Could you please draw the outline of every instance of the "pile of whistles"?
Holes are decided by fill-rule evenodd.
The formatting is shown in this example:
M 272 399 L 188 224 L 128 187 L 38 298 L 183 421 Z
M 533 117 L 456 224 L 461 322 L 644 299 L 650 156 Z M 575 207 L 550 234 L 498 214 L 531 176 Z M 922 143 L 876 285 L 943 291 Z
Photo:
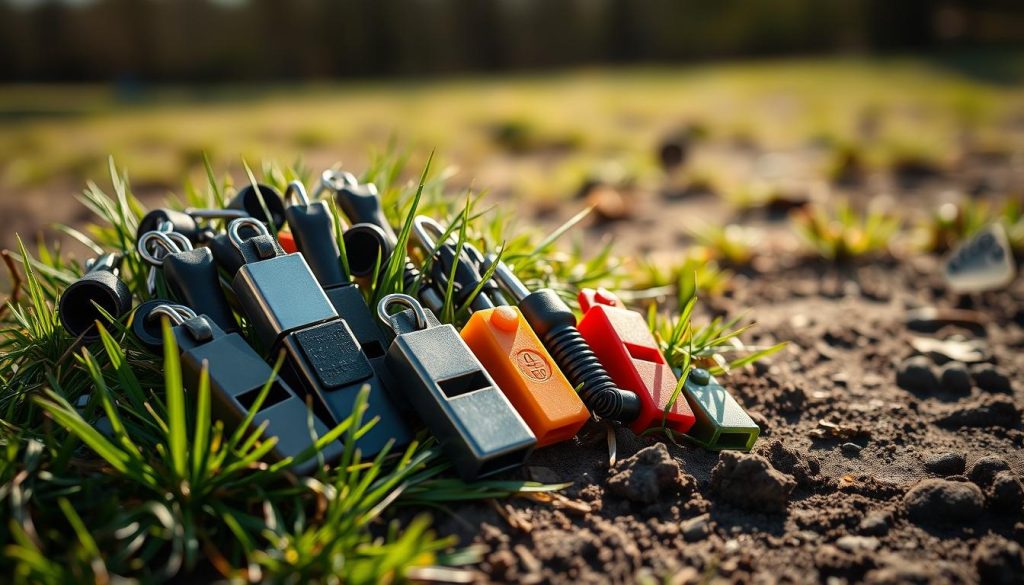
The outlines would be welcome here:
M 103 317 L 128 318 L 129 330 L 147 350 L 163 352 L 163 321 L 168 320 L 177 344 L 186 388 L 194 389 L 206 367 L 215 415 L 228 426 L 240 424 L 255 407 L 254 422 L 279 440 L 267 459 L 278 460 L 302 453 L 333 426 L 353 415 L 361 389 L 369 388 L 364 419 L 377 421 L 354 445 L 365 457 L 411 441 L 419 427 L 429 429 L 463 480 L 472 480 L 522 465 L 534 449 L 572 439 L 591 417 L 623 424 L 638 434 L 662 426 L 709 449 L 750 450 L 760 430 L 727 390 L 704 369 L 692 369 L 674 402 L 679 376 L 666 361 L 642 314 L 630 310 L 610 291 L 583 289 L 578 298 L 582 319 L 551 289 L 529 290 L 503 262 L 468 243 L 459 246 L 448 229 L 427 216 L 413 219 L 413 244 L 421 249 L 422 265 L 403 255 L 404 281 L 416 295 L 388 294 L 371 310 L 360 290 L 399 253 L 397 236 L 385 217 L 377 190 L 346 172 L 325 170 L 311 196 L 300 181 L 290 183 L 284 195 L 264 184 L 242 188 L 224 209 L 153 210 L 140 221 L 135 249 L 150 270 L 146 280 L 150 300 L 132 308 L 132 293 L 117 275 L 124 252 L 100 256 L 86 264 L 86 273 L 62 293 L 57 312 L 66 331 L 87 341 L 95 340 Z M 472 314 L 461 331 L 436 319 L 450 289 L 457 307 L 467 304 Z M 295 472 L 307 473 L 342 456 L 343 444 L 336 442 L 321 450 L 322 459 L 299 466 Z M 335 219 L 325 197 L 332 197 L 346 219 Z M 336 225 L 344 226 L 342 259 Z M 243 337 L 237 316 L 244 318 L 247 336 Z M 270 364 L 283 360 L 276 376 Z

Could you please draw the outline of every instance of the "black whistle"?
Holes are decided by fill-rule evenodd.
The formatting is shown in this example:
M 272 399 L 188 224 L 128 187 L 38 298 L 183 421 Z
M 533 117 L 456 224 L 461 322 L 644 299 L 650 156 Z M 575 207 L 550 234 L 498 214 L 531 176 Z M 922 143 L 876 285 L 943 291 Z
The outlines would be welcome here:
M 543 289 L 531 292 L 504 263 L 490 254 L 486 259 L 488 264 L 498 262 L 493 275 L 516 301 L 524 318 L 541 340 L 571 384 L 579 389 L 579 396 L 591 412 L 601 417 L 625 423 L 637 418 L 641 411 L 641 403 L 636 394 L 617 387 L 577 328 L 577 319 L 570 307 L 552 289 Z
M 360 184 L 354 175 L 350 173 L 328 169 L 322 173 L 320 183 L 317 187 L 316 192 L 326 189 L 333 191 L 335 200 L 339 207 L 352 223 L 366 223 L 375 225 L 382 229 L 391 241 L 397 241 L 397 236 L 391 227 L 382 208 L 381 200 L 376 187 L 373 183 Z
M 387 342 L 382 331 L 359 290 L 344 270 L 335 234 L 332 214 L 325 201 L 310 202 L 301 182 L 293 181 L 289 185 L 285 195 L 286 202 L 294 193 L 299 203 L 285 207 L 285 214 L 297 247 L 339 316 L 346 321 L 377 372 L 384 377 L 387 373 L 383 360 Z
M 223 330 L 229 333 L 238 332 L 238 326 L 231 308 L 221 286 L 218 271 L 212 252 L 207 248 L 193 248 L 187 239 L 175 238 L 173 233 L 165 233 L 158 230 L 142 234 L 137 246 L 139 253 L 148 264 L 161 269 L 170 294 L 176 300 L 212 320 Z M 157 249 L 162 249 L 165 254 L 158 256 L 152 252 Z
M 160 315 L 169 318 L 173 325 L 173 332 L 181 354 L 180 360 L 184 385 L 193 391 L 197 389 L 204 364 L 208 370 L 212 415 L 225 422 L 230 431 L 241 423 L 253 408 L 262 390 L 273 375 L 273 371 L 238 333 L 226 333 L 204 315 L 198 315 L 185 306 L 169 304 L 165 301 L 151 301 L 139 306 L 134 316 L 133 329 L 146 331 L 149 337 L 160 333 Z M 331 430 L 319 417 L 313 415 L 311 423 L 307 404 L 279 377 L 274 377 L 269 390 L 252 421 L 252 429 L 267 423 L 263 437 L 277 437 L 277 443 L 267 456 L 273 462 L 298 455 L 315 444 L 317 438 Z M 321 462 L 314 457 L 295 466 L 294 471 L 300 474 L 311 474 L 322 464 L 338 460 L 344 451 L 340 442 L 334 441 L 324 446 L 319 455 Z
M 420 215 L 413 219 L 414 233 L 420 245 L 432 259 L 430 270 L 430 286 L 440 295 L 446 294 L 450 280 L 455 306 L 462 306 L 474 291 L 479 291 L 469 305 L 472 312 L 509 304 L 497 284 L 491 279 L 484 280 L 483 275 L 485 271 L 483 254 L 469 242 L 464 242 L 460 251 L 457 242 L 453 242 L 451 236 L 443 242 L 437 241 L 445 235 L 445 230 L 438 222 L 426 216 Z
M 99 332 L 95 326 L 96 320 L 106 320 L 100 308 L 116 320 L 131 311 L 132 301 L 131 292 L 127 286 L 118 276 L 118 267 L 123 257 L 119 254 L 104 254 L 85 263 L 87 270 L 85 274 L 66 288 L 61 295 L 58 307 L 58 317 L 65 330 L 74 337 L 81 337 L 86 341 L 93 341 L 99 338 Z
M 322 173 L 320 182 L 315 191 L 315 195 L 326 189 L 334 193 L 336 203 L 353 224 L 343 235 L 346 247 L 347 259 L 352 275 L 362 278 L 372 278 L 375 265 L 382 271 L 386 267 L 398 243 L 398 238 L 384 214 L 380 197 L 374 184 L 359 184 L 355 176 L 350 173 L 328 169 Z M 420 280 L 420 272 L 412 261 L 406 256 L 403 272 L 404 290 L 412 290 Z M 433 311 L 440 311 L 444 300 L 434 289 L 424 287 L 419 292 L 420 299 Z
M 383 298 L 378 305 L 378 316 L 393 328 L 396 336 L 387 353 L 387 365 L 401 383 L 412 406 L 436 438 L 462 478 L 468 481 L 519 466 L 527 459 L 536 444 L 536 437 L 463 340 L 453 326 L 440 324 L 431 311 L 425 309 L 411 296 L 393 293 Z M 387 314 L 392 304 L 407 306 L 408 310 L 392 315 Z
M 229 236 L 245 261 L 234 277 L 232 286 L 243 313 L 247 316 L 255 336 L 269 358 L 284 352 L 285 360 L 282 375 L 290 383 L 313 397 L 315 409 L 324 418 L 341 422 L 351 415 L 359 389 L 366 384 L 371 388 L 365 420 L 380 417 L 379 423 L 359 439 L 358 445 L 365 456 L 377 453 L 392 439 L 398 445 L 407 443 L 411 437 L 380 376 L 376 373 L 348 323 L 340 317 L 300 254 L 286 254 L 264 226 L 251 218 L 233 220 L 229 226 Z M 243 239 L 239 232 L 248 224 L 258 235 Z

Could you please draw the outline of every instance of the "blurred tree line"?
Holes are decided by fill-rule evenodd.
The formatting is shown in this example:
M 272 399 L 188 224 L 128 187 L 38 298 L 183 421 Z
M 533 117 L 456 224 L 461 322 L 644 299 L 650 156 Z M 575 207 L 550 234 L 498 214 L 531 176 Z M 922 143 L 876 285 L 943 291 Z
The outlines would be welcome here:
M 941 1 L 913 0 L 551 0 L 0 0 L 0 80 L 99 80 L 176 81 L 265 80 L 406 75 L 544 68 L 593 63 L 666 62 L 724 57 L 859 51 L 895 51 L 961 45 L 1016 43 L 1024 40 L 1022 0 Z

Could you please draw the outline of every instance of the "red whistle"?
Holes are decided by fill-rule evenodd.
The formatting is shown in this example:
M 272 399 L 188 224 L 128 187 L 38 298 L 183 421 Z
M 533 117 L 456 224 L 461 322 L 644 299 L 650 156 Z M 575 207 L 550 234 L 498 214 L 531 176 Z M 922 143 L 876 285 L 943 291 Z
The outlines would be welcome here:
M 277 235 L 278 241 L 284 250 L 289 254 L 299 252 L 294 238 L 290 232 L 281 231 Z
M 629 423 L 631 430 L 638 433 L 661 425 L 664 416 L 666 427 L 680 433 L 686 433 L 694 425 L 695 417 L 684 394 L 680 394 L 666 416 L 665 410 L 679 381 L 664 357 L 644 318 L 640 313 L 626 309 L 622 302 L 611 292 L 605 289 L 583 289 L 578 296 L 580 307 L 584 314 L 578 325 L 579 330 L 618 387 L 636 393 L 642 404 L 640 415 Z

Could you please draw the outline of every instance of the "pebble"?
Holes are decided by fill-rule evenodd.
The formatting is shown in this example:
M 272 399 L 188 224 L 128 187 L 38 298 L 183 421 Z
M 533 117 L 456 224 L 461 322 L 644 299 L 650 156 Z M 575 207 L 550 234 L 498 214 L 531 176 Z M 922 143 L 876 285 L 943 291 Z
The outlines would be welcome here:
M 855 443 L 848 442 L 843 444 L 842 444 L 840 448 L 843 454 L 849 457 L 854 457 L 858 455 L 863 448 Z
M 986 494 L 988 506 L 995 510 L 1020 514 L 1024 503 L 1024 487 L 1018 479 L 1009 471 L 1000 471 L 995 476 Z
M 963 454 L 955 452 L 934 453 L 927 457 L 924 462 L 925 469 L 932 473 L 943 476 L 948 476 L 962 474 L 966 468 L 966 459 Z
M 946 392 L 957 394 L 969 394 L 971 390 L 972 384 L 970 372 L 965 364 L 953 361 L 948 363 L 940 369 L 940 384 L 942 389 Z
M 938 381 L 935 372 L 929 359 L 924 356 L 915 356 L 905 360 L 899 365 L 897 373 L 897 385 L 902 388 L 912 391 L 931 391 L 938 387 Z
M 918 524 L 947 523 L 970 523 L 976 520 L 984 508 L 984 497 L 980 489 L 974 484 L 962 482 L 955 482 L 942 479 L 931 478 L 922 480 L 907 492 L 903 499 L 903 505 L 910 519 Z
M 684 539 L 688 542 L 695 542 L 703 540 L 709 535 L 711 530 L 710 523 L 710 514 L 703 514 L 699 516 L 685 520 L 679 525 Z
M 1006 460 L 996 455 L 989 455 L 978 459 L 971 468 L 968 476 L 971 481 L 982 487 L 988 487 L 999 472 L 1004 471 L 1009 471 L 1010 467 Z
M 725 451 L 720 454 L 719 462 L 712 470 L 710 487 L 712 493 L 722 500 L 738 507 L 764 512 L 783 512 L 787 507 L 789 496 L 797 484 L 793 477 L 785 474 L 773 468 L 767 459 L 759 455 Z
M 868 535 L 873 535 L 878 536 L 886 534 L 889 530 L 892 517 L 890 513 L 886 511 L 876 510 L 868 513 L 861 521 L 858 527 L 861 533 Z
M 846 535 L 838 539 L 835 544 L 838 548 L 850 553 L 861 551 L 875 551 L 880 545 L 879 539 L 869 536 Z
M 985 363 L 973 367 L 971 371 L 975 384 L 983 390 L 996 393 L 1012 393 L 1012 388 L 1009 376 L 992 364 Z

